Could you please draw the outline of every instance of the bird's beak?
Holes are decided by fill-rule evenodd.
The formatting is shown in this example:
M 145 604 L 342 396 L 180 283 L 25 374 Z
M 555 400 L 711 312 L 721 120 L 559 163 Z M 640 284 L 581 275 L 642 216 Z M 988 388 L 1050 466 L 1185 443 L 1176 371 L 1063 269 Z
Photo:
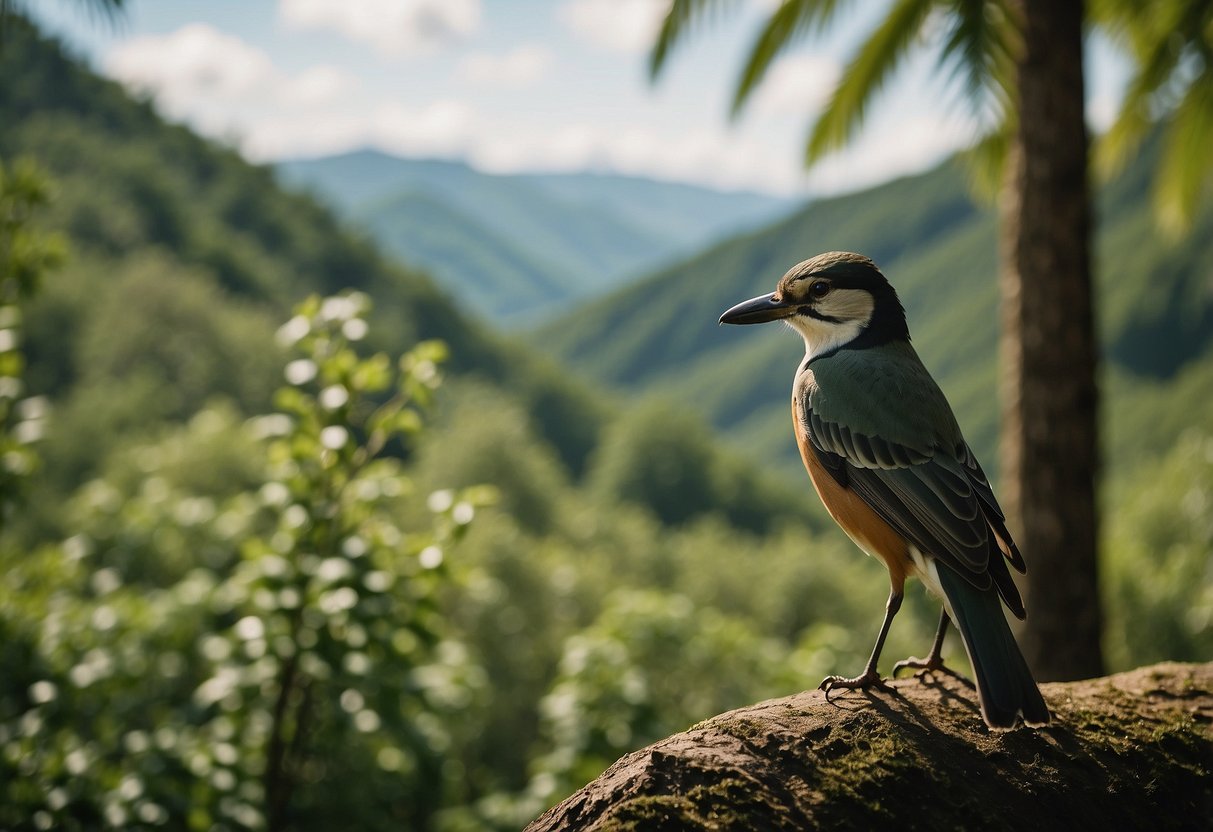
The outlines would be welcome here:
M 747 300 L 732 307 L 723 313 L 719 320 L 720 324 L 752 324 L 763 323 L 789 317 L 795 313 L 796 306 L 780 300 L 772 293 Z

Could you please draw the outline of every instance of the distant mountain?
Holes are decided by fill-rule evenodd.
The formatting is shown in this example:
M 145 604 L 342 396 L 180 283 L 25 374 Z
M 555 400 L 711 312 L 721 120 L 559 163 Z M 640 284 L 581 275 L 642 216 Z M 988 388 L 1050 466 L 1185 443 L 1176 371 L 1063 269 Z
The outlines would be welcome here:
M 607 208 L 666 240 L 671 241 L 688 254 L 717 240 L 722 236 L 765 225 L 792 209 L 796 201 L 748 191 L 719 191 L 682 183 L 667 182 L 628 176 L 593 173 L 521 175 L 521 179 L 539 186 L 555 197 L 579 206 Z
M 278 168 L 287 183 L 309 188 L 339 210 L 353 224 L 367 229 L 379 242 L 432 270 L 441 283 L 458 291 L 475 284 L 487 291 L 471 298 L 472 307 L 498 324 L 516 324 L 573 299 L 597 294 L 686 253 L 715 238 L 771 219 L 792 205 L 787 200 L 754 193 L 726 193 L 698 187 L 601 174 L 493 175 L 453 161 L 406 159 L 368 150 L 336 156 L 284 162 Z M 552 285 L 556 292 L 535 299 L 515 298 L 508 313 L 489 299 L 506 297 L 517 284 L 519 262 L 529 263 L 536 272 L 532 283 Z M 430 240 L 434 233 L 446 240 L 459 238 L 471 246 L 486 232 L 496 238 L 485 243 L 486 251 L 471 255 L 479 269 L 467 271 L 469 251 L 452 258 L 450 246 Z M 418 212 L 417 195 L 428 196 L 436 213 L 429 218 Z M 494 258 L 504 244 L 511 251 L 499 280 Z
M 781 273 L 799 261 L 824 250 L 849 249 L 872 255 L 896 287 L 906 307 L 916 347 L 946 391 L 969 438 L 989 468 L 995 467 L 998 419 L 996 365 L 997 341 L 996 237 L 994 212 L 976 207 L 967 194 L 963 170 L 951 162 L 931 172 L 844 197 L 820 201 L 762 231 L 732 239 L 578 310 L 576 314 L 541 328 L 533 339 L 585 374 L 623 389 L 661 392 L 696 410 L 760 459 L 782 460 L 789 469 L 799 466 L 788 422 L 788 394 L 801 344 L 783 327 L 723 328 L 715 325 L 720 312 L 735 302 L 771 290 Z M 1098 206 L 1102 229 L 1097 242 L 1098 294 L 1104 349 L 1105 424 L 1116 465 L 1166 449 L 1188 424 L 1213 425 L 1213 211 L 1206 211 L 1185 241 L 1170 245 L 1154 231 L 1147 193 L 1148 165 L 1144 160 L 1102 191 Z
M 457 210 L 444 201 L 424 192 L 404 192 L 371 204 L 358 212 L 360 226 L 369 232 L 382 249 L 406 262 L 429 264 L 430 273 L 456 298 L 468 300 L 475 309 L 490 322 L 500 324 L 539 318 L 553 307 L 569 300 L 572 293 L 559 270 Z
M 333 213 L 306 195 L 281 187 L 274 170 L 249 164 L 234 151 L 163 120 L 149 102 L 133 100 L 119 84 L 94 75 L 18 15 L 12 15 L 0 54 L 0 161 L 31 157 L 52 183 L 54 198 L 40 216 L 41 228 L 63 234 L 70 246 L 69 264 L 48 278 L 26 310 L 24 338 L 30 391 L 49 398 L 56 417 L 41 446 L 47 495 L 31 502 L 48 523 L 60 519 L 63 502 L 113 449 L 147 438 L 222 399 L 246 414 L 267 412 L 282 381 L 282 358 L 273 334 L 297 303 L 310 295 L 360 289 L 375 301 L 366 348 L 397 356 L 421 339 L 441 339 L 451 351 L 444 371 L 476 387 L 483 385 L 504 412 L 518 411 L 539 445 L 542 464 L 582 481 L 621 409 L 532 348 L 491 330 L 467 314 L 499 279 L 506 289 L 493 303 L 506 303 L 511 292 L 535 297 L 558 290 L 550 269 L 517 252 L 508 240 L 429 194 L 399 194 L 380 214 L 404 217 L 403 227 L 422 229 L 443 257 L 461 257 L 472 276 L 445 292 L 410 260 L 393 260 L 346 229 Z M 676 468 L 721 467 L 721 491 L 696 505 L 706 513 L 718 510 L 742 528 L 761 529 L 805 519 L 804 504 L 712 446 L 689 445 L 668 450 Z M 553 501 L 565 485 L 527 485 Z M 470 483 L 497 476 L 489 462 L 484 475 L 469 468 Z M 486 412 L 482 423 L 489 430 L 499 414 Z

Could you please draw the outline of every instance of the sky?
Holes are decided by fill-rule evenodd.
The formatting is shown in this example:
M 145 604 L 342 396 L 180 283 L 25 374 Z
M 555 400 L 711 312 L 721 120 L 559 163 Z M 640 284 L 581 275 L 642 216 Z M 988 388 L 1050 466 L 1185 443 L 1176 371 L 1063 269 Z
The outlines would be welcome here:
M 889 7 L 889 0 L 859 1 L 822 37 L 807 39 L 779 59 L 738 118 L 728 116 L 732 91 L 749 43 L 778 0 L 740 0 L 689 33 L 655 83 L 648 78 L 647 53 L 669 0 L 127 0 L 127 12 L 114 24 L 82 10 L 83 0 L 31 0 L 26 6 L 39 22 L 102 73 L 155 100 L 164 115 L 232 145 L 254 162 L 321 156 L 370 146 L 399 156 L 459 159 L 488 172 L 595 170 L 786 195 L 839 193 L 925 169 L 973 140 L 979 131 L 962 90 L 924 49 L 880 94 L 852 145 L 806 172 L 802 163 L 806 132 L 856 47 Z M 1088 47 L 1088 117 L 1096 129 L 1109 123 L 1125 79 L 1125 64 L 1108 45 L 1097 41 Z

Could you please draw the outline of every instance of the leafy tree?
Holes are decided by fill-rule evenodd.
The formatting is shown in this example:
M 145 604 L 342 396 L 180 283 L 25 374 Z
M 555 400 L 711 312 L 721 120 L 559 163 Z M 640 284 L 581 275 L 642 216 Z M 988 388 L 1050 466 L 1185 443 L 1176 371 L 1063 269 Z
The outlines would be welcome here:
M 1171 233 L 1189 231 L 1202 196 L 1207 194 L 1213 172 L 1213 155 L 1209 151 L 1207 137 L 1213 133 L 1213 4 L 1200 0 L 1178 0 L 1145 4 L 1128 0 L 1098 0 L 1092 4 L 1092 16 L 1125 47 L 1134 61 L 1133 73 L 1114 124 L 1102 138 L 1097 149 L 1097 160 L 1106 172 L 1117 172 L 1156 126 L 1162 124 L 1164 146 L 1154 184 L 1154 207 L 1163 227 Z
M 200 414 L 187 428 L 132 452 L 133 469 L 112 460 L 104 480 L 87 485 L 76 498 L 77 533 L 64 543 L 27 553 L 3 552 L 5 603 L 0 609 L 4 679 L 0 689 L 0 824 L 7 828 L 82 828 L 167 825 L 172 828 L 391 828 L 425 828 L 444 797 L 444 713 L 465 706 L 478 676 L 445 626 L 436 598 L 446 579 L 445 550 L 465 529 L 475 510 L 460 494 L 446 491 L 428 497 L 430 522 L 404 529 L 397 519 L 417 496 L 398 459 L 383 452 L 415 435 L 440 377 L 441 346 L 424 343 L 401 359 L 398 370 L 382 353 L 361 359 L 352 346 L 366 334 L 367 299 L 357 294 L 307 301 L 281 332 L 299 356 L 288 364 L 278 412 L 241 425 L 230 410 Z M 194 470 L 193 458 L 227 442 L 225 469 L 245 480 L 246 490 Z
M 22 349 L 23 305 L 33 295 L 46 271 L 58 265 L 63 258 L 63 241 L 58 236 L 48 236 L 31 226 L 31 216 L 48 201 L 48 186 L 31 161 L 21 161 L 8 167 L 0 159 L 0 536 L 5 532 L 21 486 L 36 464 L 36 458 L 30 446 L 41 435 L 46 406 L 46 399 L 27 396 L 24 382 L 25 360 Z
M 711 437 L 703 424 L 663 402 L 654 400 L 632 409 L 609 428 L 597 452 L 596 461 L 589 476 L 592 486 L 604 499 L 630 502 L 648 507 L 665 523 L 680 523 L 701 514 L 712 504 Z
M 1213 653 L 1213 517 L 1213 434 L 1192 430 L 1165 457 L 1142 466 L 1131 483 L 1123 483 L 1106 531 L 1109 626 L 1108 640 L 1111 663 L 1117 668 L 1129 668 L 1163 660 L 1204 661 Z
M 558 674 L 551 689 L 540 704 L 543 752 L 534 760 L 529 788 L 513 801 L 489 800 L 483 807 L 504 829 L 523 823 L 602 772 L 614 760 L 630 750 L 686 728 L 698 720 L 794 686 L 796 676 L 778 643 L 755 634 L 743 619 L 727 617 L 709 609 L 698 609 L 687 597 L 646 590 L 613 593 L 596 622 L 566 639 Z
M 1003 183 L 1000 285 L 1003 304 L 1003 502 L 1019 529 L 1019 543 L 1031 560 L 1028 585 L 1033 607 L 1024 636 L 1025 652 L 1039 675 L 1050 680 L 1097 676 L 1102 666 L 1100 642 L 1101 615 L 1096 576 L 1097 391 L 1095 384 L 1096 345 L 1091 295 L 1090 210 L 1086 179 L 1088 144 L 1083 116 L 1082 5 L 1038 0 L 897 0 L 857 51 L 811 131 L 806 150 L 807 164 L 846 144 L 862 120 L 874 96 L 914 48 L 927 44 L 937 51 L 941 65 L 964 77 L 972 102 L 992 130 L 977 154 Z M 740 109 L 776 58 L 800 36 L 824 33 L 844 5 L 830 0 L 786 0 L 775 9 L 754 42 L 734 94 L 734 113 Z M 699 20 L 723 4 L 709 0 L 674 0 L 651 54 L 652 74 L 660 72 L 676 42 Z

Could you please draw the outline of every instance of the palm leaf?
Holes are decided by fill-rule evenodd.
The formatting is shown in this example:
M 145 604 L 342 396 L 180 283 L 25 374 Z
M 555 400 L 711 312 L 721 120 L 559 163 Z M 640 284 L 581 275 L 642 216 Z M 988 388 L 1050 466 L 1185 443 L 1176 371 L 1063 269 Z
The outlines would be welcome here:
M 806 164 L 811 165 L 827 153 L 845 145 L 864 117 L 868 104 L 889 76 L 905 57 L 911 45 L 919 35 L 934 4 L 932 0 L 897 0 L 889 14 L 859 49 L 836 87 L 824 111 L 812 128 L 806 149 Z
M 664 67 L 672 49 L 686 34 L 689 28 L 700 21 L 709 14 L 719 17 L 726 7 L 735 6 L 738 0 L 673 0 L 663 22 L 649 57 L 649 69 L 650 79 L 656 79 Z
M 1167 128 L 1163 154 L 1155 182 L 1154 199 L 1156 211 L 1163 229 L 1176 236 L 1189 230 L 1198 205 L 1208 186 L 1213 167 L 1213 152 L 1209 140 L 1213 133 L 1213 69 L 1206 67 L 1205 71 L 1191 83 L 1183 99 L 1176 108 Z
M 736 87 L 731 108 L 732 115 L 736 116 L 754 90 L 760 83 L 776 57 L 791 43 L 810 30 L 822 30 L 832 21 L 840 6 L 839 0 L 785 0 L 771 16 L 753 45 Z
M 111 27 L 116 28 L 121 20 L 125 7 L 126 0 L 77 0 L 76 4 L 89 14 L 90 19 L 103 18 Z M 15 13 L 22 13 L 26 3 L 21 0 L 0 0 L 0 48 L 2 48 L 6 24 L 10 16 Z
M 991 99 L 1000 122 L 1014 100 L 1014 62 L 1016 54 L 1021 47 L 1021 33 L 1017 17 L 1003 0 L 953 0 L 949 17 L 951 27 L 940 53 L 940 63 L 943 67 L 951 63 L 953 76 L 962 76 L 969 95 L 979 106 Z
M 1132 16 L 1122 36 L 1134 39 L 1133 48 L 1137 58 L 1137 70 L 1127 85 L 1120 109 L 1112 125 L 1097 144 L 1095 154 L 1096 167 L 1105 177 L 1117 173 L 1137 150 L 1154 122 L 1155 99 L 1159 90 L 1164 88 L 1175 72 L 1183 56 L 1183 43 L 1170 35 L 1183 23 L 1170 17 L 1148 17 L 1129 12 Z M 1158 9 L 1158 15 L 1165 15 L 1165 9 Z
M 968 175 L 968 181 L 970 192 L 981 201 L 992 204 L 997 198 L 1004 183 L 1005 166 L 1017 124 L 1015 111 L 1012 109 L 1007 111 L 1003 121 L 979 139 L 977 143 L 961 153 Z

